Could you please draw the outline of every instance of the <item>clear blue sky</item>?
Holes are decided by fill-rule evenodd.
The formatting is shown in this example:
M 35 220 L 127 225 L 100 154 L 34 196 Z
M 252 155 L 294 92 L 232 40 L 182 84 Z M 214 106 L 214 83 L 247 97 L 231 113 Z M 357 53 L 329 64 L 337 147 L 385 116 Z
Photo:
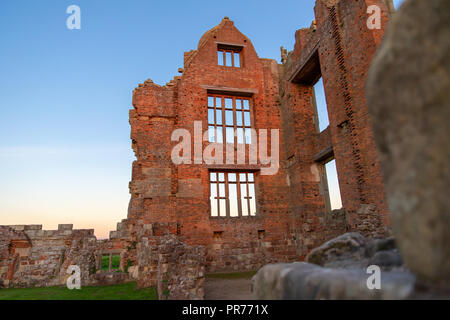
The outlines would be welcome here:
M 43 0 L 39 1 L 1 0 L 0 6 L 0 224 L 44 223 L 44 228 L 56 228 L 58 223 L 74 223 L 76 228 L 95 228 L 98 236 L 105 237 L 108 230 L 114 230 L 116 222 L 126 217 L 129 197 L 128 188 L 134 156 L 131 150 L 129 135 L 128 111 L 131 107 L 131 93 L 138 83 L 150 78 L 160 85 L 170 81 L 183 64 L 183 52 L 195 49 L 202 34 L 219 23 L 224 16 L 229 16 L 240 30 L 251 39 L 260 57 L 279 59 L 279 46 L 293 49 L 295 29 L 309 26 L 313 18 L 314 0 L 270 1 L 167 1 Z M 66 8 L 74 3 L 81 8 L 81 30 L 67 30 L 66 25 Z

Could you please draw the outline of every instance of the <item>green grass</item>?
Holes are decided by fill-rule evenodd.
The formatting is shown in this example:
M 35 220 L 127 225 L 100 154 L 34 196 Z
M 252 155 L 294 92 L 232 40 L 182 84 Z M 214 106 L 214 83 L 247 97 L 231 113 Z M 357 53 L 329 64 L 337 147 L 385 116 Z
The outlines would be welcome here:
M 120 255 L 112 255 L 111 262 L 112 267 L 111 265 L 111 267 L 114 271 L 114 269 L 119 269 L 120 265 Z
M 115 254 L 117 255 L 112 255 L 111 260 L 111 268 L 112 270 L 116 270 L 119 269 L 120 265 L 120 255 L 119 255 Z M 102 257 L 101 270 L 104 271 L 108 271 L 109 269 L 109 255 L 103 255 Z
M 102 258 L 101 269 L 102 271 L 105 270 L 107 271 L 109 268 L 109 256 L 105 255 L 103 255 Z
M 156 300 L 157 296 L 156 289 L 152 287 L 137 290 L 136 283 L 132 282 L 124 284 L 105 286 L 101 286 L 83 287 L 79 290 L 76 289 L 70 290 L 65 287 L 28 288 L 24 288 L 0 289 L 0 300 Z
M 223 273 L 216 273 L 208 274 L 207 273 L 206 278 L 210 278 L 229 279 L 236 279 L 251 278 L 255 275 L 257 271 L 248 271 L 247 272 L 243 272 Z

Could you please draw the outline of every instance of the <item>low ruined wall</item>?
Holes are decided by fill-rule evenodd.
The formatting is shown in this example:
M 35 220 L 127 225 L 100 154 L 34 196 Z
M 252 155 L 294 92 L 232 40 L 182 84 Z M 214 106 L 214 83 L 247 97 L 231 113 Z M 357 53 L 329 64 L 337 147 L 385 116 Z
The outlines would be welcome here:
M 92 229 L 73 230 L 73 224 L 60 224 L 57 230 L 42 230 L 42 225 L 22 225 L 0 226 L 0 287 L 8 288 L 17 287 L 39 287 L 65 285 L 68 277 L 67 268 L 71 265 L 80 266 L 81 286 L 106 285 L 122 283 L 133 280 L 133 274 L 127 269 L 132 264 L 130 257 L 132 243 L 124 230 L 118 229 L 109 240 L 97 240 Z M 104 254 L 115 254 L 120 255 L 120 267 L 116 270 L 102 270 L 101 261 Z
M 158 298 L 161 300 L 169 299 L 173 300 L 178 299 L 190 300 L 203 299 L 204 295 L 205 265 L 205 248 L 202 246 L 190 246 L 180 241 L 176 237 L 172 236 L 163 240 L 158 248 Z
M 124 221 L 118 224 L 118 230 L 112 233 L 111 238 L 106 240 L 97 240 L 93 230 L 74 230 L 72 225 L 59 225 L 58 230 L 42 230 L 42 225 L 30 225 L 0 226 L 0 287 L 6 288 L 19 287 L 39 287 L 65 285 L 68 277 L 67 268 L 71 265 L 80 266 L 82 286 L 97 285 L 108 285 L 137 280 L 139 287 L 156 286 L 158 290 L 160 299 L 204 299 L 203 285 L 205 273 L 205 248 L 201 246 L 190 246 L 179 239 L 177 233 L 178 227 L 176 223 L 159 223 L 138 225 L 134 232 L 135 236 L 131 237 L 126 223 Z M 113 270 L 110 263 L 108 270 L 102 270 L 102 259 L 103 255 L 120 255 L 120 266 Z
M 65 283 L 68 276 L 66 270 L 69 265 L 78 265 L 81 269 L 81 284 L 86 285 L 90 284 L 91 275 L 95 273 L 95 258 L 94 253 L 97 241 L 93 230 L 73 230 L 71 225 L 60 224 L 57 230 L 42 230 L 42 225 L 30 225 L 0 226 L 0 287 L 30 287 L 59 285 Z
M 148 224 L 139 232 L 141 236 L 140 240 L 137 245 L 138 259 L 138 265 L 137 280 L 139 288 L 154 286 L 158 288 L 158 296 L 160 300 L 173 299 L 203 299 L 204 295 L 204 291 L 203 287 L 205 275 L 205 268 L 206 258 L 204 246 L 191 246 L 180 240 L 177 234 L 177 227 L 176 223 L 156 223 L 152 224 Z

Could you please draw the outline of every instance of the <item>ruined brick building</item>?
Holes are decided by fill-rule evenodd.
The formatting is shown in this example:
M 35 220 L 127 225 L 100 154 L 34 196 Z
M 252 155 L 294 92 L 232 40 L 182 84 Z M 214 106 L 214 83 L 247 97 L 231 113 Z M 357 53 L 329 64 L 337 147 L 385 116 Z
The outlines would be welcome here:
M 75 260 L 98 267 L 103 255 L 120 255 L 120 269 L 126 271 L 142 285 L 162 285 L 161 279 L 166 279 L 173 291 L 179 278 L 172 275 L 186 275 L 190 288 L 184 297 L 201 296 L 201 285 L 204 272 L 255 270 L 267 263 L 301 260 L 312 249 L 330 238 L 353 229 L 373 237 L 389 234 L 389 222 L 383 183 L 364 93 L 365 80 L 369 66 L 393 9 L 392 2 L 387 0 L 316 0 L 315 20 L 310 27 L 296 31 L 294 51 L 283 54 L 281 65 L 274 60 L 259 58 L 251 42 L 227 17 L 201 37 L 197 49 L 185 53 L 181 74 L 163 87 L 147 80 L 133 91 L 133 108 L 130 112 L 132 146 L 137 160 L 133 162 L 130 186 L 131 197 L 128 215 L 106 241 L 96 241 L 91 232 L 74 230 L 67 226 L 52 235 L 36 226 L 0 226 L 0 281 L 4 286 L 31 285 L 57 279 L 51 283 L 61 282 L 64 269 Z M 250 129 L 279 129 L 279 168 L 275 175 L 261 175 L 261 158 L 251 160 L 251 149 L 257 145 Z M 246 150 L 245 160 L 241 164 L 233 154 L 234 163 L 208 164 L 194 157 L 195 151 L 202 153 L 212 142 L 223 145 L 233 143 L 231 150 Z M 199 130 L 202 135 L 208 128 L 215 129 L 200 144 L 190 139 L 190 163 L 175 164 L 172 160 L 173 149 L 180 142 L 171 136 L 177 128 L 193 137 Z M 324 164 L 334 159 L 336 163 L 343 206 L 341 210 L 331 210 Z M 319 131 L 314 89 L 319 78 L 323 79 L 330 125 L 325 130 Z M 369 29 L 367 7 L 377 5 L 381 10 L 381 29 Z M 33 257 L 34 247 L 53 237 L 60 239 L 56 248 L 43 249 Z M 88 274 L 83 277 L 87 283 L 101 282 L 99 271 L 86 268 Z M 38 281 L 26 283 L 19 281 L 27 273 L 37 274 Z M 42 260 L 48 267 L 45 274 L 38 270 Z M 269 147 L 274 142 L 269 134 Z

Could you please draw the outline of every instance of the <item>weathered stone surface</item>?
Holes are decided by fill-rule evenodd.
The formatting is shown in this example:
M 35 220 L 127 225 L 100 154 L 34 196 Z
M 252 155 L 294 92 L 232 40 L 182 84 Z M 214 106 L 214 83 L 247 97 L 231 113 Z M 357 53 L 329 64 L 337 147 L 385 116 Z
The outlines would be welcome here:
M 386 185 L 389 207 L 392 214 L 393 230 L 398 246 L 407 266 L 422 279 L 437 283 L 450 283 L 450 213 L 449 206 L 450 182 L 450 48 L 450 2 L 446 0 L 410 0 L 405 2 L 392 20 L 384 41 L 372 65 L 366 88 L 376 141 L 379 149 Z
M 379 251 L 375 253 L 373 257 L 371 257 L 368 263 L 370 265 L 376 265 L 383 268 L 391 268 L 398 267 L 402 266 L 403 262 L 403 261 L 399 253 L 395 250 L 396 251 Z
M 328 241 L 319 247 L 312 250 L 305 261 L 330 268 L 364 269 L 370 265 L 377 265 L 384 271 L 397 270 L 399 271 L 404 270 L 403 261 L 397 249 L 393 238 L 379 239 L 368 239 L 358 233 L 353 232 L 344 234 Z
M 137 279 L 138 285 L 140 288 L 152 286 L 157 286 L 159 300 L 176 299 L 190 299 L 194 300 L 203 299 L 204 295 L 204 284 L 206 260 L 205 249 L 203 246 L 190 246 L 180 240 L 176 234 L 176 230 L 171 230 L 171 224 L 161 224 L 155 223 L 145 230 L 141 238 L 141 242 L 137 245 L 138 265 L 138 270 L 133 268 L 132 276 Z
M 328 241 L 322 245 L 312 250 L 307 257 L 306 262 L 312 263 L 323 266 L 334 266 L 339 265 L 345 268 L 347 261 L 353 262 L 353 260 L 361 260 L 364 256 L 364 250 L 361 250 L 362 246 L 367 243 L 367 239 L 365 237 L 358 233 L 353 232 L 344 234 Z
M 158 267 L 158 296 L 161 301 L 166 299 L 173 300 L 200 300 L 204 298 L 204 291 L 205 269 L 206 262 L 205 257 L 205 247 L 201 246 L 189 246 L 179 240 L 175 237 L 164 239 L 158 247 L 159 252 Z
M 349 270 L 324 268 L 316 265 L 303 262 L 297 262 L 288 264 L 275 264 L 267 265 L 260 269 L 253 279 L 253 298 L 259 299 L 315 300 L 324 299 L 334 300 L 367 299 L 373 300 L 384 299 L 407 299 L 412 295 L 415 281 L 415 277 L 409 273 L 396 271 L 392 272 L 383 272 L 381 278 L 381 288 L 378 290 L 370 290 L 367 285 L 367 280 L 369 276 L 364 270 L 353 269 Z
M 423 298 L 414 292 L 415 276 L 405 270 L 402 266 L 402 260 L 395 247 L 395 243 L 392 238 L 384 239 L 367 239 L 359 233 L 352 232 L 344 234 L 325 243 L 321 246 L 311 251 L 307 258 L 308 262 L 319 263 L 321 266 L 312 263 L 298 262 L 286 264 L 275 264 L 267 265 L 260 269 L 253 279 L 254 298 L 259 299 L 364 299 L 406 299 L 413 298 Z M 381 290 L 369 289 L 366 282 L 371 274 L 367 274 L 367 267 L 373 265 L 380 267 L 381 275 Z
M 365 251 L 366 256 L 370 257 L 374 255 L 375 255 L 376 252 L 386 250 L 392 250 L 396 249 L 396 245 L 395 241 L 393 237 L 388 237 L 390 238 L 380 239 L 374 239 L 370 241 L 366 244 Z

